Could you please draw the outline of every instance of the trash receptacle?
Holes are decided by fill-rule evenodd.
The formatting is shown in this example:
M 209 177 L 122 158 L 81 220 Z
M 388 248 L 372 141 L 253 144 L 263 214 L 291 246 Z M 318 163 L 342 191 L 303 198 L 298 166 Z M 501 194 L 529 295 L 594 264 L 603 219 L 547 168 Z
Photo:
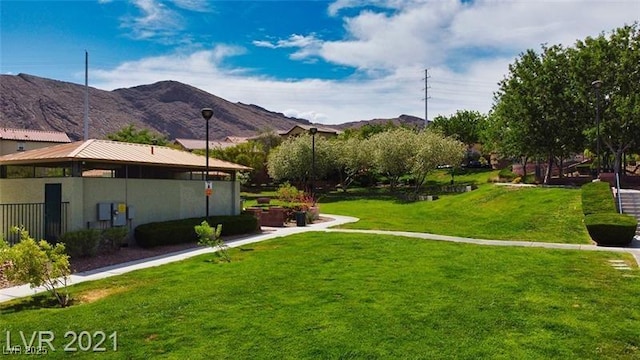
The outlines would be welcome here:
M 304 211 L 296 211 L 295 213 L 296 223 L 298 227 L 302 227 L 306 226 L 306 212 Z

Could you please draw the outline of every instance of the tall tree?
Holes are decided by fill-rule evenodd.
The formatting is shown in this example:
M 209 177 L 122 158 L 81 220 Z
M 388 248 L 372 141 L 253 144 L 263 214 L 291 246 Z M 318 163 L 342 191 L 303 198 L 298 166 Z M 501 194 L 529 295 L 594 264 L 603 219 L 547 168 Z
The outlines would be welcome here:
M 438 132 L 426 130 L 419 133 L 416 137 L 416 147 L 414 156 L 411 159 L 411 173 L 415 179 L 415 192 L 417 193 L 423 185 L 426 178 L 429 173 L 437 169 L 439 166 L 448 165 L 456 167 L 460 164 L 464 156 L 466 149 L 466 145 L 452 137 L 444 137 Z
M 342 190 L 346 192 L 348 187 L 355 181 L 357 177 L 370 171 L 373 166 L 371 141 L 367 139 L 360 139 L 356 137 L 351 137 L 344 139 L 340 139 L 333 142 L 333 146 L 336 157 L 335 159 L 340 175 Z
M 124 142 L 155 145 L 165 146 L 168 144 L 168 140 L 166 136 L 157 133 L 153 133 L 147 129 L 136 129 L 134 125 L 130 124 L 129 126 L 123 128 L 116 133 L 108 134 L 107 137 L 110 140 Z
M 384 175 L 389 179 L 391 188 L 394 189 L 397 184 L 400 177 L 410 172 L 411 166 L 410 160 L 414 157 L 417 141 L 417 137 L 416 133 L 410 130 L 402 128 L 398 128 L 393 130 L 379 133 L 370 138 L 372 151 L 372 156 L 375 168 L 380 174 Z
M 283 141 L 281 145 L 275 148 L 269 153 L 267 163 L 267 169 L 270 176 L 277 181 L 291 180 L 306 183 L 311 179 L 313 160 L 312 138 L 309 134 L 305 134 L 295 137 L 289 138 Z M 315 136 L 315 178 L 320 179 L 324 178 L 330 170 L 335 169 L 335 157 L 334 150 L 329 141 L 322 136 Z
M 448 117 L 439 115 L 435 117 L 430 126 L 442 132 L 445 136 L 454 137 L 466 145 L 471 146 L 481 141 L 481 131 L 486 125 L 486 116 L 477 111 L 465 110 L 458 110 L 456 113 Z
M 600 132 L 602 144 L 615 156 L 614 168 L 617 174 L 621 171 L 622 155 L 626 152 L 635 152 L 640 151 L 640 27 L 639 22 L 613 30 L 608 36 L 603 33 L 594 38 L 589 37 L 582 41 L 578 41 L 572 53 L 572 65 L 574 81 L 578 90 L 576 94 L 586 112 L 590 110 L 590 118 L 595 118 L 596 101 L 600 101 Z M 601 80 L 600 99 L 596 99 L 594 90 L 591 85 L 594 80 Z M 587 126 L 591 129 L 588 133 L 595 136 L 597 124 L 593 121 L 586 121 Z M 595 145 L 595 140 L 590 142 Z

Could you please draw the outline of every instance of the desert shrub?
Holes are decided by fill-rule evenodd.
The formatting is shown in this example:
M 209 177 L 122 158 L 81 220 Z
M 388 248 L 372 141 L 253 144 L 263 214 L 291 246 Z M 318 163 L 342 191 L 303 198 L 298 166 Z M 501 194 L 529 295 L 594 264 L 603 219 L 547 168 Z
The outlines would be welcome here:
M 53 295 L 62 307 L 68 306 L 70 296 L 66 290 L 67 281 L 70 273 L 69 257 L 66 253 L 64 244 L 59 243 L 54 246 L 43 240 L 38 242 L 29 236 L 28 231 L 21 227 L 15 227 L 11 230 L 20 235 L 20 242 L 10 247 L 5 241 L 0 239 L 0 260 L 8 262 L 4 274 L 9 281 L 20 283 L 29 283 L 31 288 L 42 286 Z
M 137 244 L 142 247 L 150 247 L 164 245 L 195 242 L 198 242 L 198 236 L 194 230 L 195 226 L 200 225 L 204 219 L 202 218 L 190 218 L 188 219 L 149 223 L 140 225 L 135 228 L 134 234 Z M 259 227 L 257 218 L 250 214 L 243 214 L 236 216 L 213 216 L 208 219 L 208 223 L 215 224 L 213 226 L 222 225 L 222 229 L 221 236 L 225 236 L 251 233 L 257 231 Z
M 624 246 L 629 244 L 633 239 L 635 235 L 638 223 L 636 219 L 630 215 L 613 213 L 598 213 L 585 216 L 585 224 L 590 236 L 598 245 L 605 246 Z
M 98 248 L 98 252 L 100 254 L 113 252 L 119 250 L 122 245 L 128 234 L 128 228 L 124 227 L 111 227 L 113 228 L 108 228 L 102 231 L 100 235 L 100 240 Z
M 300 190 L 299 190 L 294 186 L 287 182 L 279 186 L 276 192 L 277 198 L 283 202 L 288 203 L 296 202 L 304 193 Z
M 100 231 L 95 229 L 85 229 L 81 230 L 73 231 L 64 234 L 60 237 L 59 242 L 64 243 L 67 254 L 73 258 L 87 257 L 94 256 L 97 254 L 100 241 Z
M 582 186 L 581 190 L 582 202 L 582 206 L 584 215 L 603 213 L 617 213 L 616 208 L 610 186 L 607 182 L 592 182 Z

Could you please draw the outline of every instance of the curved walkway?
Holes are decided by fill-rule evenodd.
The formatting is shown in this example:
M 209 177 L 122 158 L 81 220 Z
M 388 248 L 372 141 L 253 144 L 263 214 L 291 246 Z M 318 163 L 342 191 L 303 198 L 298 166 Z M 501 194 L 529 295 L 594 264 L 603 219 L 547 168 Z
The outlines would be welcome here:
M 333 220 L 312 224 L 305 227 L 287 227 L 281 228 L 263 227 L 263 232 L 257 235 L 252 234 L 226 242 L 229 247 L 237 247 L 272 239 L 310 231 L 374 234 L 380 234 L 416 238 L 428 240 L 444 241 L 482 245 L 501 246 L 536 247 L 575 250 L 621 252 L 632 254 L 640 267 L 640 238 L 636 237 L 631 247 L 599 247 L 595 245 L 577 244 L 565 244 L 524 241 L 487 240 L 423 233 L 396 231 L 343 229 L 335 229 L 331 227 L 358 221 L 358 218 L 346 216 L 323 214 Z M 213 248 L 195 248 L 155 257 L 137 260 L 121 264 L 74 274 L 69 277 L 68 285 L 110 277 L 137 270 L 161 265 L 182 260 L 199 255 L 214 252 Z M 46 291 L 43 287 L 32 289 L 27 284 L 8 288 L 0 289 L 0 303 Z

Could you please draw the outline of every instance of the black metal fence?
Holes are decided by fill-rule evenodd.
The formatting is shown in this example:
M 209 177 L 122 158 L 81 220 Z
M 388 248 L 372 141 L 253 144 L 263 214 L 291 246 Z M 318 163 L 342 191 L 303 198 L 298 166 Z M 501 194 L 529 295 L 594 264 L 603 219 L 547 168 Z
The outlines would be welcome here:
M 13 226 L 23 226 L 28 231 L 32 238 L 39 240 L 45 238 L 45 217 L 44 215 L 45 203 L 24 203 L 20 204 L 0 204 L 0 236 L 6 240 L 12 245 L 19 240 L 19 235 L 10 233 Z M 60 228 L 55 230 L 60 235 L 66 233 L 68 226 L 68 212 L 69 202 L 63 202 L 61 208 L 61 219 Z

